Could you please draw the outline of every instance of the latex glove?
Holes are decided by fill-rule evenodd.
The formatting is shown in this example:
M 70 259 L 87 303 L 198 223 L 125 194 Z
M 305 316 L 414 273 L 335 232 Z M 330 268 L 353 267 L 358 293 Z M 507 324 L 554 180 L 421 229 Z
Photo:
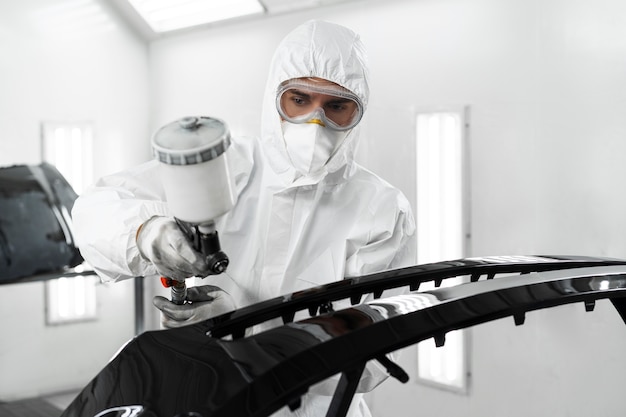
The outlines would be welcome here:
M 162 216 L 155 216 L 143 223 L 136 236 L 136 241 L 139 252 L 144 258 L 153 263 L 160 275 L 181 281 L 192 276 L 204 277 L 210 274 L 209 267 L 202 254 L 194 250 L 191 243 L 176 223 L 174 219 Z
M 163 297 L 159 296 L 154 297 L 153 303 L 162 313 L 162 323 L 164 327 L 171 328 L 175 328 L 200 322 L 236 309 L 234 301 L 230 295 L 217 286 L 208 285 L 191 287 L 187 289 L 187 300 L 191 302 L 180 305 L 175 304 Z

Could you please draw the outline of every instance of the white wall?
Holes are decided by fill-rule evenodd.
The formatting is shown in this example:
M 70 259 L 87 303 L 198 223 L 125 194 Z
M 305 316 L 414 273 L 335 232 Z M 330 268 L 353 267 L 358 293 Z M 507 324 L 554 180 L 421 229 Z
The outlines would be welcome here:
M 258 131 L 260 104 L 271 53 L 282 36 L 305 19 L 316 17 L 344 24 L 360 32 L 369 52 L 372 71 L 372 98 L 365 121 L 367 134 L 360 148 L 360 161 L 403 190 L 413 202 L 415 196 L 413 128 L 412 113 L 416 108 L 453 105 L 471 105 L 471 185 L 472 255 L 533 254 L 576 254 L 625 257 L 626 199 L 620 191 L 626 168 L 622 160 L 626 150 L 626 118 L 622 117 L 626 98 L 626 46 L 625 3 L 619 0 L 584 1 L 580 0 L 364 0 L 318 10 L 231 25 L 157 41 L 150 46 L 152 85 L 155 92 L 153 128 L 182 115 L 199 113 L 225 118 L 236 133 L 254 134 Z M 609 303 L 598 303 L 595 313 L 585 313 L 581 304 L 527 314 L 527 324 L 517 328 L 507 319 L 473 328 L 471 395 L 459 396 L 409 382 L 405 387 L 390 381 L 370 396 L 378 416 L 450 415 L 503 416 L 549 415 L 554 416 L 621 415 L 621 388 L 626 380 L 621 371 L 625 366 L 626 330 Z M 413 349 L 401 361 L 411 375 L 416 375 Z
M 402 189 L 411 201 L 415 200 L 412 109 L 445 105 L 471 105 L 472 255 L 558 253 L 624 257 L 625 199 L 619 191 L 626 169 L 621 159 L 625 152 L 626 119 L 622 115 L 626 99 L 626 45 L 625 4 L 619 0 L 383 0 L 361 0 L 319 10 L 227 25 L 154 42 L 149 49 L 115 18 L 116 30 L 61 39 L 33 20 L 41 10 L 64 1 L 25 0 L 0 4 L 0 165 L 39 162 L 39 122 L 43 120 L 93 120 L 96 125 L 97 177 L 149 159 L 149 132 L 181 115 L 202 114 L 224 117 L 236 134 L 255 134 L 259 127 L 259 109 L 271 52 L 287 31 L 308 18 L 323 18 L 347 25 L 361 33 L 370 55 L 373 82 L 371 105 L 364 121 L 367 132 L 360 150 L 360 161 Z M 475 327 L 472 332 L 472 383 L 470 396 L 459 396 L 411 383 L 401 386 L 391 380 L 370 396 L 378 416 L 500 415 L 605 416 L 621 415 L 622 357 L 626 347 L 624 327 L 608 303 L 599 303 L 594 313 L 584 313 L 581 304 L 528 314 L 526 325 L 516 328 L 510 319 Z M 128 283 L 99 287 L 99 321 L 52 329 L 43 325 L 43 284 L 34 283 L 0 287 L 3 336 L 0 340 L 0 401 L 82 386 L 132 333 L 132 286 Z M 400 362 L 413 377 L 416 363 L 410 349 Z
M 72 2 L 66 0 L 23 0 L 0 3 L 0 162 L 0 166 L 19 164 L 36 164 L 41 162 L 39 126 L 41 121 L 93 121 L 95 128 L 95 177 L 136 164 L 149 158 L 148 121 L 149 105 L 147 45 L 126 29 L 119 20 L 103 8 L 101 25 L 82 16 L 78 21 L 65 20 L 71 11 L 64 9 L 61 16 L 57 12 Z M 132 282 L 97 286 L 97 321 L 46 327 L 44 312 L 44 283 L 31 283 L 0 286 L 0 399 L 6 401 L 83 387 L 134 333 Z

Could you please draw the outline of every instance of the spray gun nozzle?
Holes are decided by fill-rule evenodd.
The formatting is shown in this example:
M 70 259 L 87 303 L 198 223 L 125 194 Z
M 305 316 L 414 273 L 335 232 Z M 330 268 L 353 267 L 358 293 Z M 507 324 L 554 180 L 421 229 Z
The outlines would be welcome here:
M 170 278 L 165 277 L 161 277 L 161 282 L 163 286 L 167 288 L 171 288 L 171 301 L 175 304 L 181 305 L 185 303 L 187 294 L 187 289 L 185 281 L 180 281 Z

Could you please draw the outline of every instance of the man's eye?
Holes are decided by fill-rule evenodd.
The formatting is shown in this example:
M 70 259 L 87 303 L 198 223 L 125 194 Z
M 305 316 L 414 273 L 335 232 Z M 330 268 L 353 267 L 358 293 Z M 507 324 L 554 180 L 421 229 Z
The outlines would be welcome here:
M 346 107 L 345 105 L 337 103 L 332 103 L 327 106 L 330 110 L 335 111 L 343 111 Z
M 299 97 L 293 97 L 292 100 L 295 104 L 299 104 L 300 105 L 305 103 L 305 100 L 303 98 Z

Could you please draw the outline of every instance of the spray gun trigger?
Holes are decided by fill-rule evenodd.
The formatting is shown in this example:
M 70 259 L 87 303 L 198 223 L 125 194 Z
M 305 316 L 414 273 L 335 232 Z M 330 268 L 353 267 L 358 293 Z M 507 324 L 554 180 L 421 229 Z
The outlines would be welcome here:
M 165 277 L 161 277 L 161 281 L 162 285 L 166 288 L 171 288 L 171 302 L 175 304 L 181 305 L 186 302 L 187 293 L 187 289 L 185 281 L 180 281 L 173 279 Z
M 162 284 L 165 288 L 169 288 L 175 285 L 176 285 L 176 280 L 174 280 L 170 278 L 164 277 L 162 276 L 160 279 Z

